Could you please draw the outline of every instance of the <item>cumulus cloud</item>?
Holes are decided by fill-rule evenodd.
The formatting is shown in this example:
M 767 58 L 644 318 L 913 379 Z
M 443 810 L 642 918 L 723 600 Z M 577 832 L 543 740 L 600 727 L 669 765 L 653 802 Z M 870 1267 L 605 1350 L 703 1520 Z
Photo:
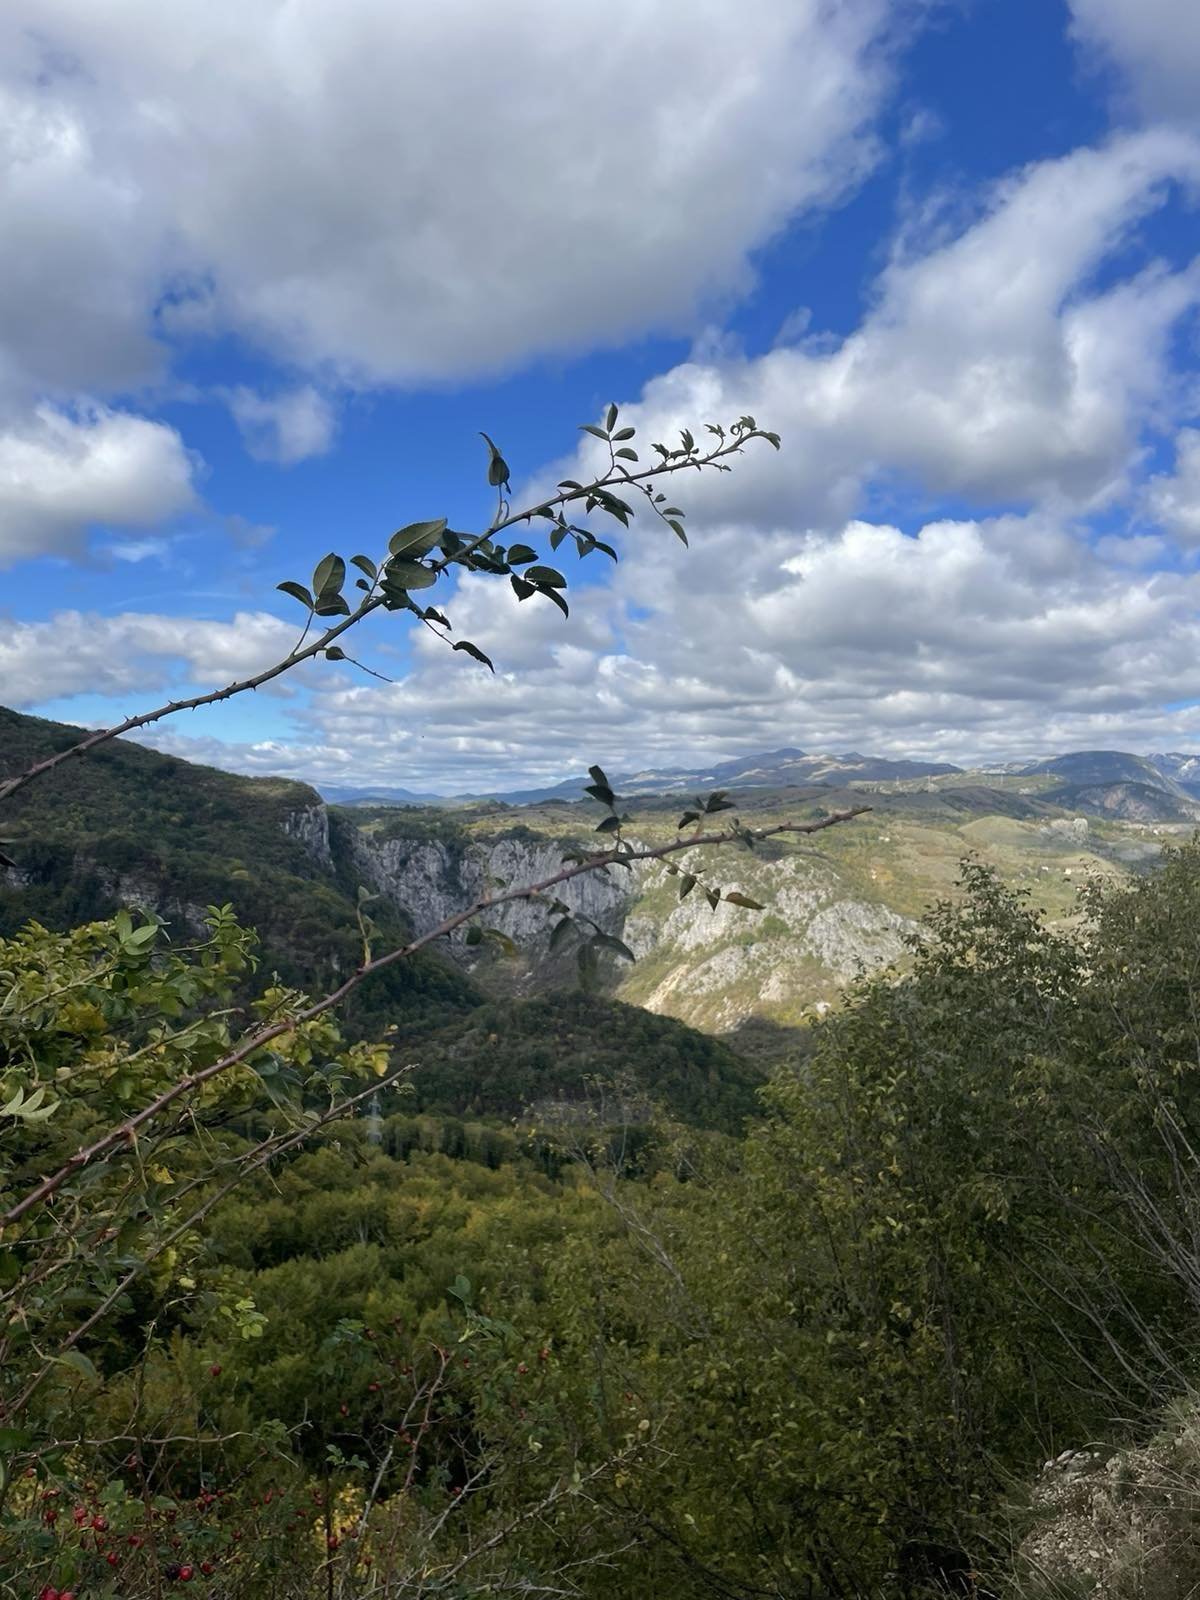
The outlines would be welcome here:
M 400 17 L 390 1 L 176 0 L 167 29 L 153 0 L 8 0 L 0 20 L 10 192 L 1 212 L 0 313 L 21 307 L 10 363 L 34 382 L 96 386 L 154 370 L 163 329 L 235 329 L 303 366 L 327 365 L 368 382 L 439 381 L 688 319 L 698 301 L 745 285 L 748 253 L 798 210 L 835 200 L 875 158 L 869 126 L 885 88 L 884 38 L 913 9 L 883 0 L 694 0 L 683 28 L 672 0 L 613 0 L 601 7 L 535 0 L 498 8 L 484 0 L 446 0 Z
M 1101 743 L 1141 748 L 1194 740 L 1200 732 L 1200 708 L 1180 704 L 1200 697 L 1200 576 L 1138 571 L 1106 561 L 1077 530 L 1037 515 L 929 523 L 914 538 L 889 525 L 852 521 L 831 537 L 727 525 L 707 530 L 690 554 L 666 543 L 645 546 L 616 576 L 613 587 L 576 590 L 570 624 L 536 599 L 517 606 L 480 587 L 449 608 L 456 624 L 495 656 L 496 678 L 426 639 L 398 683 L 380 687 L 342 667 L 311 678 L 312 697 L 294 709 L 298 742 L 287 754 L 277 745 L 227 750 L 222 762 L 258 772 L 274 767 L 328 782 L 380 782 L 453 791 L 558 778 L 597 759 L 613 769 L 682 763 L 791 744 L 818 750 L 861 748 L 962 760 Z
M 249 676 L 281 658 L 295 642 L 296 628 L 265 612 L 240 613 L 223 622 L 138 612 L 107 616 L 71 610 L 38 622 L 10 621 L 0 635 L 0 676 L 6 704 L 21 707 L 79 694 L 137 696 L 139 710 L 150 692 L 183 682 L 207 689 Z
M 755 360 L 690 361 L 652 380 L 626 419 L 642 426 L 648 439 L 671 437 L 678 426 L 749 413 L 786 436 L 781 455 L 756 456 L 709 495 L 692 483 L 691 504 L 765 522 L 787 515 L 802 525 L 837 525 L 858 507 L 865 484 L 907 480 L 934 494 L 968 496 L 986 504 L 1055 502 L 1083 509 L 1106 502 L 1124 488 L 1145 419 L 1173 408 L 1169 338 L 1179 319 L 1200 301 L 1200 261 L 1177 271 L 1154 265 L 1130 276 L 1106 270 L 1139 221 L 1163 202 L 1175 182 L 1193 186 L 1200 177 L 1200 140 L 1159 128 L 1033 165 L 998 185 L 977 221 L 948 241 L 908 240 L 880 275 L 873 306 L 858 329 L 834 349 L 803 345 L 778 348 Z
M 168 425 L 94 404 L 68 411 L 43 403 L 26 419 L 0 425 L 0 566 L 38 555 L 71 556 L 79 552 L 88 524 L 99 523 L 119 527 L 151 527 L 193 505 L 193 462 L 178 433 Z
M 227 396 L 230 409 L 241 431 L 249 453 L 257 459 L 288 465 L 328 451 L 333 441 L 336 420 L 332 406 L 311 384 L 266 396 L 242 385 L 234 389 Z
M 1145 506 L 1148 516 L 1180 545 L 1190 548 L 1200 547 L 1200 428 L 1184 428 L 1177 434 L 1175 472 L 1154 475 L 1146 485 Z
M 1117 66 L 1145 115 L 1153 119 L 1197 120 L 1200 116 L 1197 86 L 1200 81 L 1200 8 L 1188 0 L 1069 0 L 1076 37 L 1086 46 Z

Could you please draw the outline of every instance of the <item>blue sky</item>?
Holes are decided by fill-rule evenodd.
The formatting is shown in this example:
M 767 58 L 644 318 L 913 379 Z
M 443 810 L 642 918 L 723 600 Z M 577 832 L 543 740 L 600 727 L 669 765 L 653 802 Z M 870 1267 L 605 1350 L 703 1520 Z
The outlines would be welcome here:
M 8 638 L 0 638 L 0 700 L 65 720 L 96 724 L 259 668 L 288 648 L 303 618 L 274 583 L 307 575 L 325 550 L 377 552 L 401 523 L 438 515 L 477 528 L 490 514 L 481 428 L 499 440 L 522 486 L 555 478 L 610 399 L 653 438 L 749 410 L 783 435 L 783 451 L 749 454 L 731 478 L 679 489 L 694 531 L 690 551 L 642 526 L 619 539 L 623 562 L 572 567 L 572 618 L 477 579 L 443 582 L 436 601 L 496 661 L 496 677 L 391 616 L 365 623 L 353 652 L 393 684 L 330 663 L 154 734 L 160 746 L 243 770 L 448 790 L 555 777 L 597 758 L 618 769 L 725 757 L 782 744 L 986 760 L 1081 746 L 1200 749 L 1200 401 L 1195 378 L 1200 290 L 1200 8 L 1185 0 L 748 0 L 733 12 L 708 0 L 618 0 L 595 10 L 544 0 L 449 0 L 401 28 L 385 0 L 175 3 L 169 31 L 150 0 L 13 0 L 0 19 L 0 328 L 0 548 Z

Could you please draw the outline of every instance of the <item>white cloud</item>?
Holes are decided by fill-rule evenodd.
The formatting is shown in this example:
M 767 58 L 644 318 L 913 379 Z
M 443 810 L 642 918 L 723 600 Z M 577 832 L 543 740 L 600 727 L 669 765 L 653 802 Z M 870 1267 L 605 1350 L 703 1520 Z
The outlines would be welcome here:
M 1200 697 L 1200 576 L 1138 571 L 1103 559 L 1082 535 L 1043 516 L 931 523 L 913 538 L 890 526 L 853 521 L 831 538 L 729 525 L 706 530 L 690 554 L 666 543 L 645 545 L 608 588 L 576 590 L 570 623 L 536 599 L 517 607 L 496 586 L 471 588 L 449 609 L 457 628 L 495 656 L 496 678 L 424 638 L 408 673 L 392 686 L 379 686 L 344 666 L 310 677 L 311 699 L 294 707 L 296 743 L 206 749 L 205 758 L 254 771 L 280 770 L 329 782 L 384 782 L 443 792 L 558 778 L 597 759 L 615 771 L 648 764 L 669 765 L 787 745 L 819 750 L 855 748 L 964 759 L 1102 744 L 1144 749 L 1200 739 L 1200 708 L 1180 704 Z
M 1076 37 L 1086 46 L 1113 62 L 1125 77 L 1144 113 L 1151 119 L 1196 120 L 1200 115 L 1200 10 L 1193 0 L 1069 0 Z
M 296 628 L 263 612 L 240 613 L 223 622 L 147 613 L 127 613 L 111 616 L 64 610 L 41 622 L 9 621 L 0 637 L 0 674 L 5 703 L 21 708 L 83 693 L 136 697 L 135 710 L 147 709 L 147 697 L 169 685 L 187 683 L 206 690 L 250 675 L 278 661 L 295 644 Z
M 302 366 L 334 369 L 365 382 L 440 380 L 689 320 L 698 302 L 745 285 L 748 253 L 798 211 L 835 200 L 875 159 L 869 126 L 887 84 L 881 42 L 915 13 L 888 0 L 694 0 L 684 20 L 673 0 L 612 0 L 604 6 L 448 0 L 401 15 L 390 1 L 175 0 L 168 29 L 153 0 L 9 0 L 0 16 L 7 185 L 0 213 L 0 319 L 16 333 L 7 357 L 12 381 L 95 389 L 154 372 L 163 328 L 233 329 Z
M 1149 517 L 1179 544 L 1192 549 L 1200 545 L 1200 428 L 1183 428 L 1176 437 L 1176 461 L 1174 473 L 1153 475 L 1146 486 L 1145 507 Z
M 782 454 L 756 453 L 730 478 L 690 484 L 688 502 L 716 514 L 766 522 L 784 516 L 802 525 L 836 525 L 857 508 L 865 484 L 911 479 L 927 492 L 971 497 L 985 503 L 1056 503 L 1081 509 L 1105 503 L 1124 489 L 1146 419 L 1168 419 L 1176 405 L 1168 348 L 1172 329 L 1200 300 L 1200 260 L 1178 271 L 1156 266 L 1125 277 L 1104 271 L 1141 220 L 1163 201 L 1174 181 L 1194 186 L 1200 178 L 1200 141 L 1162 129 L 1116 139 L 1104 147 L 1033 165 L 997 186 L 981 216 L 955 238 L 907 245 L 888 265 L 877 284 L 874 305 L 858 329 L 832 351 L 819 345 L 776 348 L 759 359 L 691 361 L 653 380 L 625 419 L 644 427 L 643 439 L 671 437 L 678 426 L 750 413 L 785 436 Z
M 251 455 L 258 459 L 287 465 L 327 452 L 332 445 L 336 422 L 332 406 L 312 385 L 307 386 L 266 396 L 242 385 L 228 393 L 228 403 Z
M 174 428 L 129 413 L 92 405 L 71 412 L 43 403 L 27 419 L 0 426 L 0 566 L 38 555 L 70 556 L 78 553 L 89 524 L 123 527 L 150 527 L 193 506 L 193 461 Z

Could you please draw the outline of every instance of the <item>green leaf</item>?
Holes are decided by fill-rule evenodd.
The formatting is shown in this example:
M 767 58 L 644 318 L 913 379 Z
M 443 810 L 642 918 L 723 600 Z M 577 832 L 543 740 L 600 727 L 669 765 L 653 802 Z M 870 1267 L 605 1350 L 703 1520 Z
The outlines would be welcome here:
M 702 885 L 703 891 L 712 909 L 715 910 L 720 902 L 721 898 L 721 891 L 718 889 L 712 889 Z
M 615 451 L 615 457 L 629 460 L 635 462 L 639 460 L 637 452 L 627 447 L 623 447 Z
M 609 833 L 617 831 L 620 827 L 621 823 L 621 819 L 615 815 L 609 815 L 601 820 L 594 831 L 601 833 Z
M 554 588 L 566 588 L 566 580 L 557 570 L 541 565 L 536 565 L 528 568 L 522 576 L 527 581 L 536 585 Z
M 412 523 L 395 532 L 389 541 L 389 551 L 393 557 L 402 555 L 414 559 L 427 554 L 440 544 L 447 526 L 446 518 Z
M 510 477 L 508 465 L 497 447 L 488 435 L 481 431 L 481 435 L 487 444 L 490 452 L 487 479 L 490 486 L 497 487 L 507 487 Z
M 677 830 L 691 825 L 700 821 L 700 816 L 698 812 L 689 810 L 682 816 L 677 824 Z
M 580 431 L 584 431 L 608 443 L 609 434 L 603 429 L 595 425 L 588 424 L 580 425 Z
M 366 575 L 372 581 L 377 577 L 377 568 L 373 560 L 365 555 L 359 554 L 351 557 L 351 563 Z
M 346 565 L 343 559 L 334 553 L 329 553 L 319 562 L 314 570 L 312 581 L 314 592 L 319 598 L 326 593 L 335 594 L 342 588 L 346 574 Z
M 589 775 L 592 779 L 595 785 L 610 788 L 610 785 L 604 770 L 597 765 L 591 765 L 588 770 Z
M 620 939 L 602 932 L 597 931 L 589 942 L 595 946 L 610 950 L 632 963 L 637 959 L 630 948 Z
M 296 599 L 311 611 L 314 607 L 314 600 L 308 589 L 298 583 L 291 580 L 286 580 L 275 585 L 277 589 Z
M 677 519 L 671 518 L 667 518 L 668 524 L 679 540 L 687 547 L 689 543 L 687 535 L 681 523 Z
M 384 570 L 385 583 L 389 589 L 420 590 L 433 586 L 437 582 L 438 574 L 429 568 L 415 561 L 407 560 L 398 560 L 393 558 L 387 564 Z
M 76 1349 L 71 1349 L 54 1359 L 60 1364 L 70 1367 L 83 1376 L 97 1382 L 99 1376 L 94 1365 L 88 1357 Z
M 510 579 L 511 585 L 519 601 L 524 601 L 537 592 L 535 586 L 513 574 Z
M 494 673 L 494 665 L 488 656 L 472 643 L 466 640 L 459 640 L 451 647 L 456 651 L 464 651 Z
M 331 645 L 325 649 L 324 655 L 327 660 L 334 661 L 340 661 L 346 659 L 344 651 L 339 646 Z
M 562 612 L 565 617 L 569 617 L 569 607 L 556 590 L 547 586 L 539 587 L 537 591 L 553 602 Z
M 636 431 L 634 427 L 627 426 L 612 434 L 613 441 L 616 442 L 627 440 L 635 436 Z
M 738 891 L 731 891 L 724 894 L 725 902 L 756 911 L 761 911 L 766 908 L 763 904 Z
M 585 787 L 584 792 L 607 806 L 612 806 L 616 798 L 612 790 L 605 784 L 594 784 Z
M 320 617 L 343 615 L 348 615 L 350 609 L 342 594 L 331 591 L 327 591 L 316 599 L 315 614 Z
M 483 931 L 478 925 L 472 925 L 467 929 L 464 943 L 470 946 L 475 946 L 481 944 L 483 940 Z
M 517 544 L 510 547 L 507 552 L 507 560 L 510 565 L 523 565 L 537 559 L 537 552 L 529 546 L 522 544 Z
M 618 415 L 618 406 L 614 403 L 610 403 L 606 413 L 605 428 L 610 435 L 616 423 Z
M 709 814 L 731 809 L 736 809 L 736 802 L 728 800 L 725 791 L 715 791 L 710 795 L 705 803 L 705 812 Z
M 575 925 L 570 915 L 565 915 L 554 926 L 551 933 L 549 943 L 549 949 L 551 953 L 555 952 L 574 931 Z
M 695 875 L 688 873 L 684 873 L 681 878 L 679 893 L 679 900 L 682 901 L 691 891 L 695 886 L 698 880 Z

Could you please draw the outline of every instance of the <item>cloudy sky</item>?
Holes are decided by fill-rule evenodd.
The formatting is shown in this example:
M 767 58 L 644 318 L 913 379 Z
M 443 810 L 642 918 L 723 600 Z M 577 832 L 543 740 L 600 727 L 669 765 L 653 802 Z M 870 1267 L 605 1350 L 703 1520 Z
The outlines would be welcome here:
M 0 34 L 0 701 L 88 726 L 251 672 L 292 647 L 302 617 L 274 583 L 307 576 L 326 550 L 378 552 L 401 523 L 442 516 L 469 530 L 490 516 L 481 428 L 503 445 L 516 485 L 537 486 L 589 465 L 578 423 L 597 420 L 611 399 L 651 440 L 750 411 L 784 443 L 750 453 L 730 476 L 684 484 L 692 548 L 645 524 L 620 537 L 621 564 L 570 562 L 571 618 L 536 597 L 520 606 L 504 583 L 446 579 L 430 596 L 496 662 L 496 676 L 392 615 L 368 620 L 354 652 L 392 684 L 332 662 L 162 730 L 159 745 L 241 770 L 447 790 L 557 778 L 594 759 L 617 769 L 718 759 L 783 744 L 972 760 L 1082 747 L 1200 750 L 1200 7 L 1192 0 L 455 0 L 420 7 L 359 0 L 4 0 Z

